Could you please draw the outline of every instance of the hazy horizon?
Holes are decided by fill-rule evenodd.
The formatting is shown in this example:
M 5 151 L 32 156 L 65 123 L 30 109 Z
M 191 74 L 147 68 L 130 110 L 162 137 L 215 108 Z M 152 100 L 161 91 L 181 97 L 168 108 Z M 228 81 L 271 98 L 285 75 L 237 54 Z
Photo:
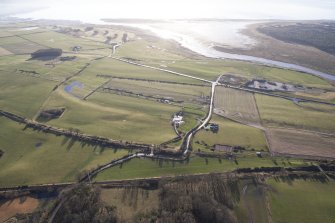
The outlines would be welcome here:
M 17 16 L 27 18 L 62 19 L 87 21 L 98 20 L 102 18 L 131 18 L 154 19 L 185 19 L 206 18 L 229 19 L 273 19 L 296 20 L 335 20 L 335 2 L 328 0 L 314 1 L 316 0 L 285 0 L 281 1 L 257 0 L 236 0 L 232 2 L 225 0 L 187 1 L 182 1 L 174 0 L 166 1 L 144 0 L 140 1 L 130 0 L 115 1 L 101 0 L 90 1 L 86 0 L 75 0 L 69 1 L 61 0 L 57 1 L 47 0 L 33 0 L 29 1 L 19 0 L 1 0 L 0 4 L 2 16 Z

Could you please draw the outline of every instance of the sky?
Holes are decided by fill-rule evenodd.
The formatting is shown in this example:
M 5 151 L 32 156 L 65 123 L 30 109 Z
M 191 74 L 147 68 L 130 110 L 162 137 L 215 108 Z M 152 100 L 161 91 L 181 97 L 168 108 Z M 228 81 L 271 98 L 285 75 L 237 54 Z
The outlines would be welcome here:
M 73 19 L 90 21 L 100 18 L 133 18 L 156 19 L 175 19 L 198 18 L 246 19 L 306 19 L 310 20 L 315 19 L 335 19 L 335 0 L 227 0 L 129 0 L 31 0 L 0 0 L 0 15 L 18 15 L 25 17 L 56 19 Z

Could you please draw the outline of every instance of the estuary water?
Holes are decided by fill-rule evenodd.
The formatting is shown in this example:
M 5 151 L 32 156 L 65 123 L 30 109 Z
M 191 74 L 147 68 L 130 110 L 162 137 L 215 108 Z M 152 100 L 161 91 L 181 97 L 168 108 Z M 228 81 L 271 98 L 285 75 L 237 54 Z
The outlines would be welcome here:
M 240 33 L 240 31 L 250 24 L 253 24 L 257 22 L 226 21 L 214 22 L 210 21 L 188 22 L 172 22 L 145 24 L 111 23 L 115 25 L 121 25 L 135 27 L 151 31 L 161 38 L 172 39 L 178 42 L 184 47 L 189 49 L 197 53 L 210 58 L 239 60 L 251 62 L 282 68 L 288 69 L 311 74 L 330 80 L 335 81 L 335 75 L 333 75 L 299 65 L 252 56 L 222 52 L 215 49 L 214 46 L 219 45 L 227 47 L 242 48 L 247 49 L 258 43 L 257 41 Z

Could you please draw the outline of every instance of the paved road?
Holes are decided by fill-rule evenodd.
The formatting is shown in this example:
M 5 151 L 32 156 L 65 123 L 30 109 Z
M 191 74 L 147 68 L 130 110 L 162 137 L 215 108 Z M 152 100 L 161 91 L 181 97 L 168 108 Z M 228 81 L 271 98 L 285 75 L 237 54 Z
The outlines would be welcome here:
M 210 121 L 213 111 L 214 98 L 215 88 L 219 83 L 218 82 L 220 79 L 222 75 L 219 76 L 216 81 L 212 81 L 190 75 L 185 74 L 173 71 L 166 69 L 159 68 L 142 64 L 124 59 L 118 58 L 111 55 L 109 55 L 110 58 L 123 62 L 134 65 L 147 68 L 165 72 L 197 80 L 202 81 L 207 83 L 211 83 L 211 99 L 210 103 L 209 110 L 205 119 L 199 126 L 193 129 L 187 133 L 184 139 L 185 140 L 183 144 L 184 147 L 185 145 L 185 149 L 183 153 L 184 157 L 188 153 L 190 145 L 191 140 L 196 132 L 203 128 Z M 145 153 L 144 156 L 146 156 Z
M 188 151 L 189 151 L 191 139 L 192 139 L 195 133 L 207 125 L 211 118 L 213 112 L 214 102 L 215 88 L 218 84 L 218 82 L 220 79 L 222 75 L 220 75 L 215 82 L 210 82 L 212 83 L 211 92 L 211 98 L 210 103 L 209 110 L 206 117 L 203 121 L 197 128 L 193 129 L 188 133 L 186 135 L 186 143 L 185 147 L 184 156 L 187 155 Z

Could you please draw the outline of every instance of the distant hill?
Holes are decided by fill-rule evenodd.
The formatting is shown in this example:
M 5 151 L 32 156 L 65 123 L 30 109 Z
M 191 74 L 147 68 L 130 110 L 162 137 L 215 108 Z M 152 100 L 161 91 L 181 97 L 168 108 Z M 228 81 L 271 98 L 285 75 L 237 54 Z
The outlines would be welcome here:
M 272 37 L 276 39 L 290 43 L 305 45 L 314 47 L 328 53 L 335 55 L 335 22 L 321 22 L 317 23 L 303 23 L 287 24 L 273 23 L 262 26 L 258 28 L 258 31 L 262 33 Z

